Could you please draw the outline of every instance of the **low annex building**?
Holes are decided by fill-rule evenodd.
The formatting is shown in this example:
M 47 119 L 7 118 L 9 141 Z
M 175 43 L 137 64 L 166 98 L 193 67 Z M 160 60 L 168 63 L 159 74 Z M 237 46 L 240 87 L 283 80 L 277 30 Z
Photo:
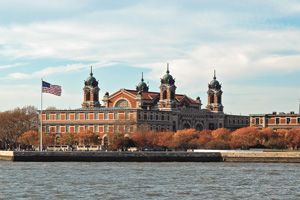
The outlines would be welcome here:
M 285 113 L 281 112 L 277 113 L 278 112 L 274 112 L 271 114 L 250 114 L 250 126 L 252 126 L 260 128 L 260 129 L 265 128 L 273 128 L 274 130 L 281 129 L 285 129 L 300 128 L 300 114 L 295 114 L 294 110 L 289 113 Z
M 200 98 L 193 99 L 184 94 L 176 94 L 176 89 L 175 80 L 170 73 L 168 65 L 166 73 L 160 80 L 161 83 L 158 92 L 150 92 L 148 86 L 144 81 L 143 75 L 135 90 L 129 89 L 121 89 L 111 94 L 106 92 L 103 98 L 103 106 L 99 101 L 99 83 L 93 75 L 92 68 L 90 75 L 84 83 L 83 94 L 84 92 L 82 107 L 77 109 L 55 110 L 44 110 L 42 115 L 43 125 L 43 131 L 47 133 L 53 133 L 58 135 L 67 132 L 77 132 L 85 130 L 89 130 L 98 133 L 121 132 L 128 133 L 132 133 L 139 129 L 158 131 L 168 130 L 175 131 L 190 128 L 198 130 L 208 129 L 212 130 L 223 127 L 233 130 L 243 127 L 249 126 L 249 116 L 233 115 L 228 115 L 223 112 L 222 95 L 221 84 L 217 81 L 215 73 L 212 81 L 208 85 L 208 103 L 205 109 L 202 108 L 202 104 Z

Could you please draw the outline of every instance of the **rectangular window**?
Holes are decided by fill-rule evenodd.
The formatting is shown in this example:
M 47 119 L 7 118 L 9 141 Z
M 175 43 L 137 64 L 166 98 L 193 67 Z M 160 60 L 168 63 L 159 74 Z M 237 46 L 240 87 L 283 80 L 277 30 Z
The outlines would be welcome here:
M 88 120 L 89 118 L 89 113 L 85 113 L 85 120 Z
M 297 123 L 300 124 L 300 118 L 297 118 Z
M 280 118 L 276 118 L 276 124 L 279 124 L 280 122 Z
M 104 119 L 108 119 L 108 113 L 104 113 Z
M 59 124 L 57 127 L 56 125 L 56 132 L 59 133 L 61 132 Z
M 287 124 L 290 124 L 290 118 L 287 118 L 286 121 Z
M 127 111 L 125 114 L 125 119 L 129 119 L 129 113 Z
M 79 120 L 79 113 L 75 113 L 75 120 Z
M 69 132 L 69 125 L 66 126 L 66 131 L 64 132 Z
M 77 126 L 79 125 L 75 126 L 75 132 L 79 132 L 79 126 Z
M 98 113 L 94 113 L 94 119 L 97 120 L 98 118 Z
M 118 132 L 118 125 L 115 125 L 114 128 L 114 132 Z
M 95 133 L 99 132 L 98 127 L 99 126 L 94 126 L 94 131 Z
M 56 116 L 56 120 L 60 120 L 60 113 L 57 113 Z
M 46 133 L 49 133 L 50 131 L 48 124 L 46 127 Z
M 114 119 L 118 119 L 118 113 L 114 113 Z
M 127 124 L 125 127 L 125 132 L 128 132 L 129 128 L 129 126 Z
M 85 129 L 86 130 L 88 130 L 88 126 L 86 124 Z
M 108 132 L 108 128 L 107 125 L 104 125 L 104 131 L 105 133 Z
M 70 118 L 70 114 L 68 113 L 66 113 L 66 120 L 69 120 Z
M 256 118 L 256 124 L 259 124 L 259 118 Z
M 49 120 L 50 118 L 49 113 L 47 113 L 46 116 L 46 120 Z

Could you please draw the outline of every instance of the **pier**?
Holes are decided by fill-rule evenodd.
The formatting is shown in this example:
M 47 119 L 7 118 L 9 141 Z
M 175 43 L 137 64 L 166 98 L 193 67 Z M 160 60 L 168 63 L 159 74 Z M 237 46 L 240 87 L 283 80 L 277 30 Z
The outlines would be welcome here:
M 260 162 L 283 163 L 300 163 L 300 152 L 221 152 L 171 152 L 119 152 L 115 151 L 111 152 L 50 152 L 24 151 L 0 151 L 0 160 L 4 161 L 25 162 Z

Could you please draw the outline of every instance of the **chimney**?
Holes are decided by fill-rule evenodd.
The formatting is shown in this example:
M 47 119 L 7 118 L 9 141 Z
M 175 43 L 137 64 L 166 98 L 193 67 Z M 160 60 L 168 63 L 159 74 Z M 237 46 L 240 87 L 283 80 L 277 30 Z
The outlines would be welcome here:
M 295 114 L 294 111 L 290 111 L 290 114 Z
M 278 113 L 275 111 L 273 111 L 272 114 L 275 115 Z

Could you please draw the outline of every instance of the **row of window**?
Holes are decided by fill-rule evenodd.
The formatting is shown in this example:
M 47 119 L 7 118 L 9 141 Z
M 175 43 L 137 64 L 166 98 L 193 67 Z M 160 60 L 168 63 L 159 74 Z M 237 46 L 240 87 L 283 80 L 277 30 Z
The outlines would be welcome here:
M 281 124 L 291 124 L 291 118 L 284 118 L 286 119 L 285 122 L 287 123 L 281 123 L 280 119 L 282 118 L 275 118 L 275 121 L 276 125 Z M 255 121 L 256 119 L 255 123 L 257 124 L 260 124 L 260 118 L 256 118 Z M 300 118 L 297 118 L 297 123 L 300 124 Z
M 155 117 L 155 119 L 154 118 L 154 114 L 152 115 L 153 114 L 147 115 L 149 114 L 145 113 L 142 115 L 142 113 L 139 113 L 138 118 L 139 119 L 146 120 L 161 120 L 163 121 L 167 119 L 169 122 L 170 118 L 168 114 L 167 118 L 164 114 L 160 115 L 156 114 Z
M 60 120 L 61 118 L 61 113 L 51 114 L 51 116 L 48 112 L 46 115 L 46 120 L 50 120 L 50 115 L 52 118 L 51 120 Z M 79 120 L 80 118 L 80 114 L 82 113 L 75 113 L 75 120 Z M 98 120 L 99 118 L 99 113 L 94 113 L 94 120 Z M 84 113 L 84 119 L 87 120 L 89 119 L 89 114 L 91 113 Z M 65 116 L 66 120 L 70 120 L 70 113 L 66 113 Z M 104 119 L 108 119 L 108 114 L 110 113 L 103 113 L 104 115 Z M 118 113 L 113 113 L 114 117 L 114 119 L 118 119 Z M 129 113 L 125 113 L 125 119 L 129 119 Z
M 55 126 L 55 131 L 53 126 L 50 131 L 50 125 L 47 125 L 45 131 L 47 133 L 53 132 L 60 133 L 62 132 L 62 127 L 59 125 Z M 88 130 L 92 127 L 93 127 L 93 132 L 98 133 L 99 133 L 99 126 L 95 125 L 95 126 L 91 126 L 85 125 L 84 128 L 84 130 Z M 62 126 L 66 128 L 64 132 L 70 132 L 70 126 L 68 125 L 64 126 Z M 80 130 L 80 126 L 78 125 L 76 125 L 74 130 L 75 132 L 79 132 Z M 108 132 L 108 125 L 104 125 L 103 128 L 103 132 Z M 114 132 L 115 132 L 119 131 L 119 127 L 118 125 L 114 125 Z M 129 130 L 129 126 L 125 126 L 125 130 L 123 131 L 128 132 Z
M 243 120 L 239 119 L 237 120 L 233 119 L 229 119 L 229 124 L 248 124 L 249 123 L 248 120 Z

